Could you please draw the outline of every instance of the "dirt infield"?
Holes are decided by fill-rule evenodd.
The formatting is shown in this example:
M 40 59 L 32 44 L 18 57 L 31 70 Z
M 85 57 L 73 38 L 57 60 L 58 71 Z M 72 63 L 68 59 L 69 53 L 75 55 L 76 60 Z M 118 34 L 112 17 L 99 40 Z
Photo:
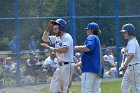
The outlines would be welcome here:
M 0 89 L 0 93 L 38 93 L 41 91 L 39 90 L 46 86 L 48 85 L 46 84 L 42 84 L 40 85 L 35 85 L 29 86 L 15 87 L 10 87 L 2 88 Z

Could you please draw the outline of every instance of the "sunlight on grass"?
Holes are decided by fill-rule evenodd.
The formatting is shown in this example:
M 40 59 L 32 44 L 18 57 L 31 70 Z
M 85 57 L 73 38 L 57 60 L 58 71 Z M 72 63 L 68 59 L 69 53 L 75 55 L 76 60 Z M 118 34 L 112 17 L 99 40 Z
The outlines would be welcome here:
M 121 87 L 120 89 L 121 85 L 121 80 L 116 80 L 118 81 L 108 81 L 104 82 L 104 80 L 101 84 L 101 93 L 121 93 L 121 89 L 120 91 Z M 81 93 L 81 87 L 80 83 L 76 84 L 73 84 L 70 90 L 70 93 Z M 44 87 L 43 90 L 42 88 L 40 93 L 49 93 L 49 90 L 48 92 L 49 88 L 48 87 Z M 132 91 L 130 92 L 132 93 Z

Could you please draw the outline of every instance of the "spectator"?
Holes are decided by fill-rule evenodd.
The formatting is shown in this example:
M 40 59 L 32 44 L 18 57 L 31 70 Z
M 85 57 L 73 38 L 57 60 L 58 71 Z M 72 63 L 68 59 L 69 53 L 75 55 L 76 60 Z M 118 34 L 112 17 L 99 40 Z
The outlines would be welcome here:
M 109 71 L 109 68 L 116 66 L 115 58 L 114 57 L 111 50 L 107 49 L 106 51 L 106 55 L 105 53 L 104 57 L 105 67 L 106 65 Z
M 4 70 L 9 72 L 16 73 L 16 63 L 13 62 L 12 57 L 8 57 L 5 59 L 5 63 L 3 64 Z
M 58 66 L 58 63 L 56 58 L 56 54 L 53 52 L 51 52 L 50 56 L 47 58 L 46 59 L 43 64 L 43 67 L 47 69 L 48 70 L 48 74 L 49 76 L 53 76 L 53 74 Z
M 77 52 L 76 54 L 75 52 L 75 56 L 77 59 L 79 63 L 81 61 L 81 57 L 82 57 L 81 53 Z
M 35 76 L 36 72 L 36 63 L 38 62 L 35 57 L 37 55 L 33 52 L 32 51 L 29 55 L 30 57 L 31 58 L 27 59 L 25 66 L 25 71 L 24 75 L 27 76 L 28 75 Z
M 31 66 L 36 64 L 37 62 L 36 57 L 35 59 L 36 55 L 34 52 L 32 52 L 28 55 L 31 57 L 27 60 L 28 65 Z
M 16 51 L 17 46 L 16 45 L 16 37 L 14 35 L 13 38 L 8 44 L 8 45 L 10 48 L 12 53 L 15 53 Z
M 46 59 L 43 64 L 44 67 L 48 67 L 49 66 L 56 69 L 58 67 L 58 63 L 56 58 L 56 54 L 53 52 L 51 52 L 50 56 L 47 58 Z
M 29 41 L 29 47 L 30 51 L 35 51 L 36 49 L 36 47 L 35 36 L 31 36 L 31 37 Z
M 0 74 L 0 79 L 2 79 L 2 78 L 10 80 L 11 79 L 15 79 L 16 71 L 16 64 L 13 60 L 12 57 L 7 57 L 5 60 L 4 64 L 3 62 L 3 66 L 4 72 L 3 70 Z
M 114 67 L 110 68 L 110 70 L 105 73 L 104 77 L 107 78 L 113 78 L 117 77 L 117 70 L 115 65 Z

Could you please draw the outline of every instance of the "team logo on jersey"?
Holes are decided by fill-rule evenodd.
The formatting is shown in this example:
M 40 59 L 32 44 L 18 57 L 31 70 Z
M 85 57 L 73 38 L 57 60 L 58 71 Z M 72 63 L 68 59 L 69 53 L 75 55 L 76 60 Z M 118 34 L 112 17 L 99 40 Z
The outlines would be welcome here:
M 61 45 L 63 44 L 58 41 L 56 41 L 56 45 L 59 46 L 63 46 Z

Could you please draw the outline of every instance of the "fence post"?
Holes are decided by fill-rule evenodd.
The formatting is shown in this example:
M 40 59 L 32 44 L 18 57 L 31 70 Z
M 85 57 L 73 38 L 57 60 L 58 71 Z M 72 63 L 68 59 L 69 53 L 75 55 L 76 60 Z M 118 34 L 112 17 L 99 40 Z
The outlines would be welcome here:
M 14 0 L 14 10 L 15 22 L 15 26 L 16 40 L 16 47 L 17 45 L 16 54 L 16 61 L 17 65 L 16 74 L 17 76 L 16 81 L 16 85 L 19 86 L 20 86 L 20 62 L 19 57 L 20 59 L 19 48 L 19 24 L 18 20 L 19 22 L 18 15 L 18 0 Z
M 119 4 L 118 0 L 114 0 L 114 8 L 115 20 L 115 24 L 116 38 L 116 51 L 117 65 L 117 69 L 118 75 L 119 77 L 119 73 L 120 59 L 120 51 L 119 46 L 120 40 L 119 39 L 120 35 L 118 29 L 119 19 L 118 15 L 119 17 L 118 12 L 119 12 L 118 7 L 118 2 Z
M 76 28 L 75 19 L 75 0 L 69 0 L 69 10 L 70 24 L 70 33 L 72 36 L 74 41 L 74 45 L 76 45 L 76 31 L 75 26 Z

